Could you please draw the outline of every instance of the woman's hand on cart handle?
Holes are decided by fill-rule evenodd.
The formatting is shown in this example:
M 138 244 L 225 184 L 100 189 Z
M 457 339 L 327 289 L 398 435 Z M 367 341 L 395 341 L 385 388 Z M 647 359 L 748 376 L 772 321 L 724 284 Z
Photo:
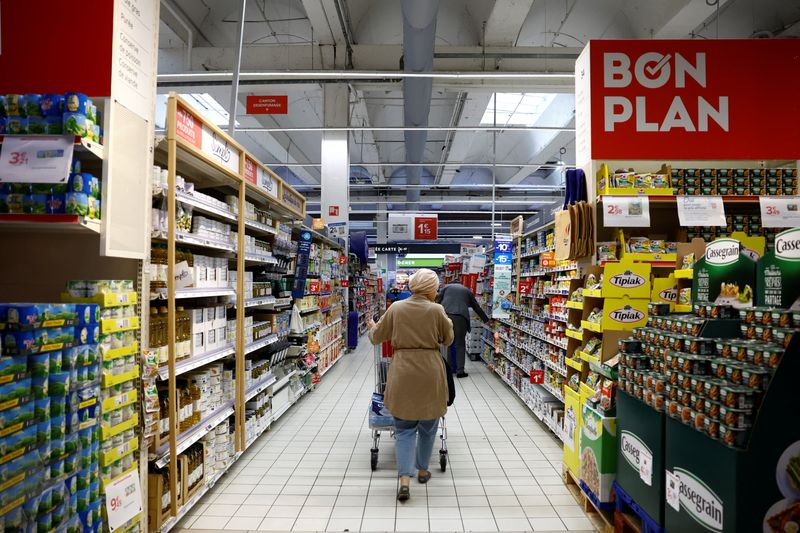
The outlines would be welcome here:
M 374 320 L 371 317 L 367 319 L 367 323 L 368 329 L 372 329 L 374 328 L 376 324 Z

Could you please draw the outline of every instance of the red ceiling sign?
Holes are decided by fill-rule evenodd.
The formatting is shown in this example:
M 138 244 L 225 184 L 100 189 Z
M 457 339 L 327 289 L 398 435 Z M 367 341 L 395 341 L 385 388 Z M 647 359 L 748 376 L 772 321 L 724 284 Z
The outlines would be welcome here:
M 576 63 L 576 127 L 578 136 L 588 136 L 586 120 L 591 117 L 591 159 L 657 160 L 682 159 L 757 159 L 796 159 L 800 154 L 800 130 L 796 123 L 800 113 L 800 101 L 797 97 L 797 88 L 800 83 L 800 40 L 790 39 L 592 41 Z M 588 98 L 591 104 L 589 116 L 580 104 Z M 589 150 L 578 142 L 579 159 Z
M 246 110 L 248 114 L 288 114 L 288 99 L 287 95 L 274 95 L 270 96 L 248 95 L 246 101 Z
M 245 180 L 253 184 L 253 185 L 257 185 L 257 167 L 255 163 L 251 159 L 247 158 L 245 160 Z
M 438 236 L 438 217 L 424 217 L 414 216 L 414 240 L 437 240 Z

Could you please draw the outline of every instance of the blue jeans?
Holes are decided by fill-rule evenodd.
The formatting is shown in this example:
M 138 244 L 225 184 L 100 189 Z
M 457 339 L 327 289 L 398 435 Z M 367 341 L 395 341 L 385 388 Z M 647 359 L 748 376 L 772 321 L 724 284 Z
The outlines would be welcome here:
M 409 421 L 395 418 L 396 458 L 399 476 L 415 477 L 418 470 L 428 470 L 434 443 L 437 433 L 439 418 L 431 420 Z

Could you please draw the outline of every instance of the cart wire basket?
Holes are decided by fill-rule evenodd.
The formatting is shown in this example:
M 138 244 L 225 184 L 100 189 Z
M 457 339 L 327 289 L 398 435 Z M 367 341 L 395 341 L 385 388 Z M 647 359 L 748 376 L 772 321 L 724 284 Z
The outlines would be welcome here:
M 389 368 L 392 357 L 392 349 L 390 341 L 374 346 L 375 370 L 375 387 L 372 398 L 369 414 L 369 427 L 372 433 L 373 443 L 371 450 L 370 462 L 372 471 L 377 471 L 381 433 L 388 432 L 393 438 L 395 427 L 393 417 L 385 407 L 383 401 Z M 445 416 L 440 419 L 439 427 L 441 444 L 439 452 L 439 462 L 441 471 L 445 473 L 447 466 L 447 432 Z M 442 346 L 442 355 L 446 353 L 447 347 Z

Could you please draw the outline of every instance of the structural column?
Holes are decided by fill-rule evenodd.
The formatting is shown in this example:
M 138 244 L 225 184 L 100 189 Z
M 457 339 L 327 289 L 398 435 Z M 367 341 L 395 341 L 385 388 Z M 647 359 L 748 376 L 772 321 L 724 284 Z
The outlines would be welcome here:
M 345 239 L 348 234 L 349 206 L 349 131 L 323 131 L 321 143 L 321 216 L 327 225 L 331 234 Z M 349 90 L 347 84 L 324 84 L 324 119 L 324 128 L 345 128 L 349 126 Z

